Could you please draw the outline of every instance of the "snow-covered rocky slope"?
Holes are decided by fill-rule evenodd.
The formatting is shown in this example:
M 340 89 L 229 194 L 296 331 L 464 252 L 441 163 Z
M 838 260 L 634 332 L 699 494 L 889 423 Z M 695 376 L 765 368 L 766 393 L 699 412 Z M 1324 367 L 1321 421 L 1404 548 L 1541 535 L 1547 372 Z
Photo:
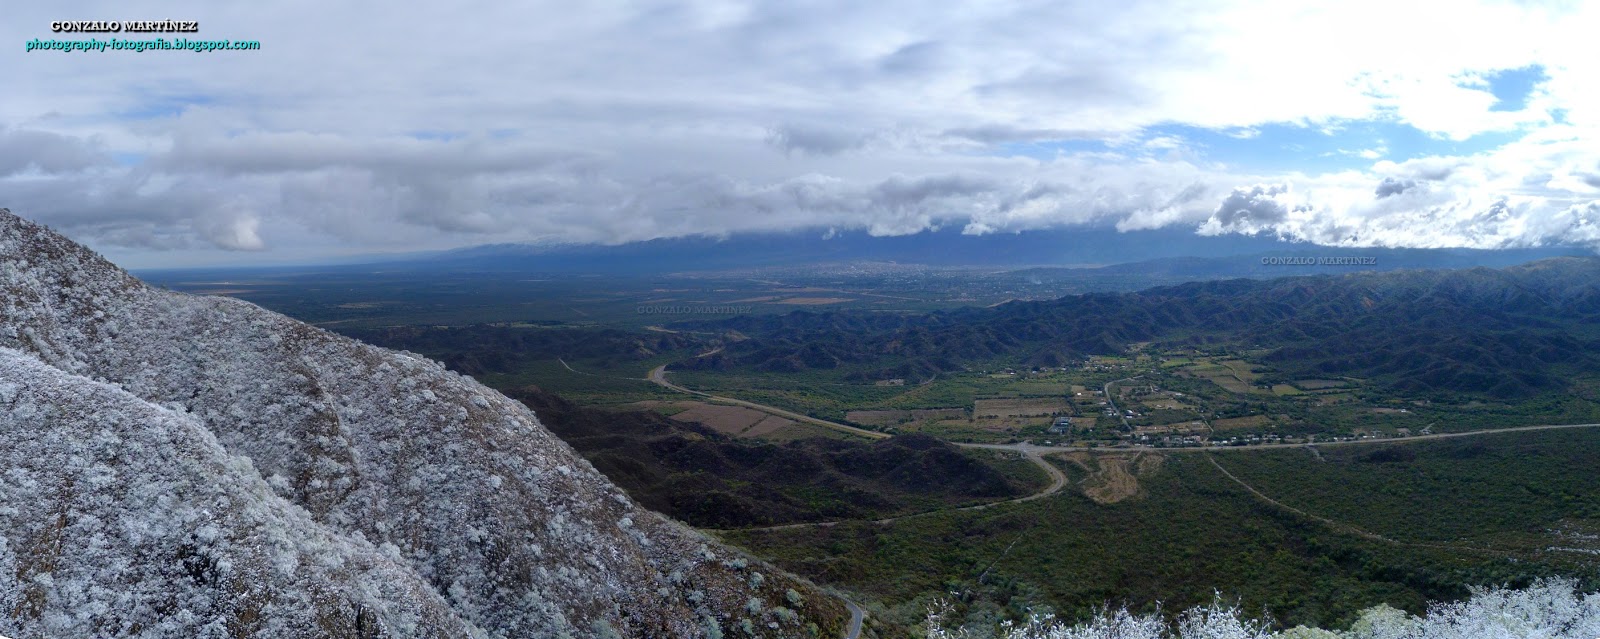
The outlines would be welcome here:
M 80 245 L 0 208 L 0 389 L 0 540 L 0 634 L 30 638 L 83 629 L 102 636 L 281 636 L 291 626 L 307 636 L 689 637 L 747 630 L 756 636 L 833 635 L 846 614 L 839 601 L 798 580 L 756 564 L 676 523 L 639 507 L 539 423 L 526 407 L 422 357 L 372 347 L 229 298 L 189 296 L 150 288 Z
M 0 542 L 0 610 L 11 614 L 6 633 L 21 636 L 79 637 L 129 635 L 233 636 L 255 634 L 290 637 L 326 633 L 359 636 L 364 628 L 393 628 L 403 634 L 466 636 L 472 631 L 394 552 L 338 533 L 311 520 L 305 511 L 275 496 L 247 459 L 229 455 L 195 417 L 144 402 L 115 386 L 64 373 L 16 350 L 0 350 Z

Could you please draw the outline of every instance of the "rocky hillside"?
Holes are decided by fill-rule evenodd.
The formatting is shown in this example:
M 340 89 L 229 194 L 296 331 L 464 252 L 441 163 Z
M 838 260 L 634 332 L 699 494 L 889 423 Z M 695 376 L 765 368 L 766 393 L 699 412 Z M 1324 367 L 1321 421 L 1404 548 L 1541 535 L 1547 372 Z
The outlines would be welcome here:
M 838 636 L 846 614 L 840 601 L 636 505 L 542 425 L 526 407 L 422 357 L 371 347 L 232 299 L 188 296 L 150 288 L 78 244 L 0 209 L 0 405 L 0 549 L 0 634 L 12 636 L 287 636 L 682 637 L 748 631 L 747 636 Z

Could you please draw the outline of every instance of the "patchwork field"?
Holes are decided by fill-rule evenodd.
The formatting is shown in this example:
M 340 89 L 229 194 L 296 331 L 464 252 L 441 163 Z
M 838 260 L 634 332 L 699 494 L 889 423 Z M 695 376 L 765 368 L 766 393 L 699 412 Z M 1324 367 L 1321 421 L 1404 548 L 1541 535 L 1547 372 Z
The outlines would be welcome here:
M 673 408 L 683 407 L 670 415 L 672 419 L 685 422 L 695 422 L 729 436 L 752 438 L 774 436 L 785 430 L 798 425 L 795 421 L 745 407 L 711 404 L 700 402 L 681 402 Z
M 1038 417 L 1070 412 L 1070 408 L 1065 399 L 1057 397 L 1048 398 L 988 399 L 979 399 L 974 402 L 973 415 L 975 419 L 992 418 Z
M 1201 434 L 1209 432 L 1204 423 L 1196 421 L 1184 422 L 1135 427 L 1133 431 L 1135 435 L 1176 435 Z
M 1213 361 L 1199 361 L 1179 368 L 1180 373 L 1209 381 L 1230 392 L 1238 395 L 1273 394 L 1273 391 L 1258 388 L 1254 385 L 1260 376 L 1255 365 L 1243 360 L 1234 359 Z M 1291 391 L 1300 390 L 1288 386 Z M 1281 395 L 1288 393 L 1275 393 Z
M 1057 381 L 1031 380 L 1018 380 L 1008 386 L 1006 390 L 1015 393 L 1020 396 L 1065 396 L 1072 387 L 1069 383 Z
M 767 413 L 743 407 L 715 405 L 701 403 L 693 407 L 673 415 L 673 419 L 686 422 L 697 422 L 724 434 L 737 435 L 769 416 Z
M 797 422 L 789 419 L 773 415 L 769 415 L 742 431 L 738 436 L 757 438 L 777 435 L 795 426 Z
M 1020 419 L 1009 422 L 1002 420 L 960 420 L 932 420 L 924 422 L 912 422 L 899 427 L 899 433 L 918 433 L 958 442 L 999 443 L 1014 441 L 1018 431 L 1025 426 L 1031 425 L 1042 432 L 1044 427 L 1042 423 L 1024 424 Z
M 1170 397 L 1159 397 L 1144 399 L 1139 402 L 1150 409 L 1171 410 L 1186 410 L 1190 408 L 1187 404 Z

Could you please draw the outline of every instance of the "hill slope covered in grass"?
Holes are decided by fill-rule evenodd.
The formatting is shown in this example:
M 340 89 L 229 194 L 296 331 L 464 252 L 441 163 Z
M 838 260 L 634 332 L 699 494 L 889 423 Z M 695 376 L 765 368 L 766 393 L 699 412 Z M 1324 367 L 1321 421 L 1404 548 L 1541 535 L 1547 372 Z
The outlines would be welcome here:
M 779 444 L 736 440 L 699 425 L 673 420 L 656 413 L 603 410 L 577 406 L 552 394 L 529 388 L 507 393 L 535 410 L 549 429 L 576 448 L 602 472 L 646 506 L 702 528 L 736 528 L 839 519 L 872 519 L 919 510 L 1020 497 L 1032 490 L 951 445 L 927 436 L 901 436 L 873 443 L 817 438 Z

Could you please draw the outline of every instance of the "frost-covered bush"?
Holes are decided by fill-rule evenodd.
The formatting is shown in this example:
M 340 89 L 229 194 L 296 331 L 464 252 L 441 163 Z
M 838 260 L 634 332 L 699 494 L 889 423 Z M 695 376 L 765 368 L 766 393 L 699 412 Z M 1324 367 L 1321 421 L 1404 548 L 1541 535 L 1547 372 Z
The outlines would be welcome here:
M 1538 582 L 1525 589 L 1478 589 L 1465 601 L 1431 606 L 1426 616 L 1419 619 L 1390 615 L 1380 621 L 1373 621 L 1365 634 L 1349 634 L 1354 639 L 1420 638 L 1435 639 L 1494 639 L 1507 638 L 1594 639 L 1600 636 L 1600 594 L 1581 594 L 1573 580 L 1553 579 Z
M 722 639 L 724 636 L 719 622 L 713 617 L 707 616 L 703 618 L 703 624 L 702 628 L 705 636 L 709 639 Z
M 1125 609 L 1103 611 L 1088 622 L 1070 626 L 1047 616 L 1034 617 L 1024 624 L 1002 624 L 999 636 L 1008 639 L 1594 639 L 1600 636 L 1600 594 L 1581 594 L 1571 579 L 1542 580 L 1525 589 L 1476 589 L 1466 601 L 1432 605 L 1427 615 L 1419 618 L 1385 605 L 1365 610 L 1348 630 L 1338 631 L 1300 627 L 1273 633 L 1262 623 L 1245 618 L 1238 606 L 1218 602 L 1186 612 L 1170 625 L 1158 614 L 1136 615 Z M 929 639 L 968 639 L 969 633 L 944 629 L 950 607 L 942 602 L 929 612 L 925 626 Z

